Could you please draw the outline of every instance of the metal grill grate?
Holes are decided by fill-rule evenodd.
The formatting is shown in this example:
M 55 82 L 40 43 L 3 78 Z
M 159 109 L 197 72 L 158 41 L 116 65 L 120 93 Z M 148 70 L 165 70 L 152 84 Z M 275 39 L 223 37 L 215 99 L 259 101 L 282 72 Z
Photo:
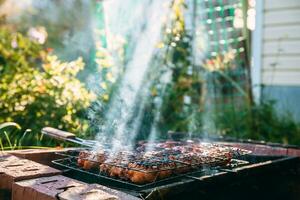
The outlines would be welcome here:
M 57 165 L 80 173 L 84 175 L 88 175 L 94 179 L 92 180 L 97 180 L 101 182 L 108 181 L 110 185 L 117 186 L 122 188 L 134 190 L 139 190 L 156 187 L 177 181 L 183 178 L 189 177 L 196 173 L 208 174 L 212 175 L 221 171 L 226 171 L 238 166 L 245 165 L 249 163 L 246 161 L 228 158 L 221 154 L 213 157 L 211 155 L 205 156 L 194 153 L 194 154 L 168 150 L 166 151 L 155 151 L 152 153 L 147 155 L 137 152 L 123 159 L 119 157 L 115 159 L 108 159 L 103 163 L 99 163 L 91 157 L 86 157 L 85 159 L 91 162 L 95 162 L 97 167 L 92 168 L 88 170 L 77 164 L 78 162 L 80 151 L 72 151 L 68 151 L 64 153 L 58 153 L 66 157 L 52 162 Z M 140 183 L 133 183 L 128 177 L 124 176 L 113 177 L 104 170 L 100 170 L 102 165 L 104 165 L 118 169 L 126 170 L 127 174 L 130 171 L 135 171 L 145 175 L 151 175 L 155 176 L 152 182 Z M 168 172 L 168 176 L 163 178 L 160 177 L 162 172 Z M 250 152 L 245 151 L 243 152 L 239 152 L 239 154 L 246 154 Z M 167 166 L 169 167 L 162 168 L 159 166 Z M 143 168 L 137 167 L 139 166 L 143 166 Z M 133 162 L 133 165 L 128 164 Z M 144 169 L 146 165 L 147 170 Z

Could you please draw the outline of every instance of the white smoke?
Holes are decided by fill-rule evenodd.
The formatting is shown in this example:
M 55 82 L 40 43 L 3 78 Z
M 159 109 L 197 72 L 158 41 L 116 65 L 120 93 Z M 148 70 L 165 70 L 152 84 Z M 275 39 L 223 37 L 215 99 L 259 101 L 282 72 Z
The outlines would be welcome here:
M 106 115 L 106 123 L 100 127 L 100 132 L 97 136 L 97 140 L 100 141 L 104 138 L 110 137 L 112 145 L 112 152 L 123 150 L 132 148 L 134 138 L 137 134 L 138 128 L 141 122 L 141 118 L 144 111 L 144 106 L 150 91 L 148 85 L 143 85 L 147 72 L 149 69 L 151 60 L 156 51 L 156 45 L 161 39 L 161 33 L 164 23 L 162 19 L 167 16 L 170 11 L 168 6 L 160 1 L 147 1 L 139 2 L 131 0 L 126 0 L 122 1 L 116 0 L 104 1 L 104 8 L 106 27 L 106 31 L 113 34 L 107 35 L 121 35 L 130 38 L 130 45 L 132 52 L 130 56 L 130 60 L 125 67 L 126 71 L 122 78 L 117 94 L 112 97 L 111 103 Z M 139 110 L 133 121 L 133 127 L 128 129 L 128 123 L 134 114 L 133 112 L 137 102 L 139 105 Z M 113 41 L 108 38 L 108 48 L 113 47 Z M 114 134 L 109 136 L 112 127 Z

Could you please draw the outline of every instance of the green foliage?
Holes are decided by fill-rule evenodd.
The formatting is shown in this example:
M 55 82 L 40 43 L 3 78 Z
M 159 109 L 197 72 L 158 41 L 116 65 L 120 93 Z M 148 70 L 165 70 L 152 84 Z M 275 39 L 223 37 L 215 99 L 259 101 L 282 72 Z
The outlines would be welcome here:
M 29 129 L 22 131 L 20 125 L 16 123 L 12 122 L 8 122 L 0 124 L 0 151 L 9 150 L 22 149 L 31 148 L 29 149 L 38 148 L 48 148 L 50 147 L 41 146 L 40 147 L 42 138 L 36 138 L 36 140 L 32 140 L 32 138 L 28 137 L 31 133 L 31 130 Z M 24 145 L 29 138 L 30 140 L 30 145 L 32 146 L 24 146 L 23 143 Z M 51 143 L 52 145 L 55 143 Z
M 238 138 L 248 138 L 256 140 L 262 140 L 270 142 L 275 142 L 287 144 L 300 144 L 300 123 L 297 123 L 289 113 L 281 115 L 276 110 L 274 101 L 265 101 L 267 102 L 262 102 L 258 105 L 254 105 L 250 108 L 245 108 L 238 110 L 234 110 L 233 108 L 225 110 L 215 115 L 214 118 L 217 127 L 221 132 L 221 134 Z
M 152 90 L 152 97 L 149 99 L 150 105 L 148 106 L 144 122 L 148 124 L 148 121 L 154 120 L 153 117 L 156 113 L 154 112 L 159 112 L 160 114 L 157 124 L 161 133 L 165 133 L 170 130 L 177 131 L 193 132 L 199 130 L 201 120 L 199 120 L 200 111 L 201 83 L 202 80 L 200 75 L 193 64 L 192 41 L 192 33 L 186 29 L 185 25 L 184 16 L 187 6 L 183 0 L 175 0 L 171 6 L 172 13 L 170 18 L 170 22 L 165 25 L 163 32 L 162 41 L 158 45 L 158 51 L 153 60 L 153 66 L 156 64 L 158 69 L 154 69 L 153 71 L 158 71 L 156 79 L 153 83 Z M 161 98 L 162 102 L 160 106 L 155 105 L 156 98 Z M 166 82 L 163 77 L 169 74 L 170 76 L 170 81 Z M 151 111 L 153 116 L 148 116 Z M 158 59 L 162 63 L 157 63 Z
M 266 102 L 262 102 L 259 106 L 254 106 L 252 109 L 252 114 L 253 114 L 252 118 L 253 122 L 252 129 L 252 134 L 255 139 L 263 139 L 263 140 L 289 144 L 300 144 L 300 123 L 296 122 L 290 113 L 285 113 L 281 115 L 276 112 L 275 105 L 275 101 L 270 101 Z
M 22 124 L 22 127 L 30 128 L 37 133 L 45 126 L 50 126 L 57 127 L 78 133 L 85 130 L 88 125 L 80 118 L 83 109 L 87 108 L 94 97 L 93 94 L 87 91 L 84 86 L 76 77 L 77 73 L 83 69 L 84 65 L 81 58 L 71 62 L 63 62 L 58 60 L 56 56 L 50 55 L 47 51 L 43 50 L 43 46 L 33 41 L 19 33 L 12 32 L 2 28 L 0 31 L 0 123 L 12 121 Z
M 203 71 L 197 71 L 197 66 L 193 66 L 192 55 L 192 35 L 186 30 L 185 23 L 182 15 L 185 9 L 185 1 L 177 0 L 173 4 L 172 11 L 173 21 L 164 33 L 162 43 L 159 44 L 160 49 L 154 60 L 163 60 L 159 69 L 154 69 L 160 71 L 158 81 L 154 81 L 153 92 L 153 97 L 149 98 L 150 105 L 148 107 L 143 122 L 144 129 L 149 129 L 150 125 L 146 126 L 153 120 L 156 111 L 154 103 L 155 96 L 163 97 L 163 104 L 160 111 L 159 127 L 161 132 L 165 133 L 170 130 L 177 131 L 191 132 L 195 135 L 200 133 L 207 132 L 206 127 L 214 134 L 220 134 L 237 138 L 250 138 L 256 140 L 294 144 L 300 144 L 300 124 L 295 121 L 289 114 L 281 115 L 277 113 L 274 102 L 263 102 L 258 105 L 251 104 L 249 89 L 245 83 L 241 81 L 243 75 L 237 74 L 241 63 L 237 63 L 235 54 L 231 51 L 221 56 L 206 61 L 203 66 Z M 168 69 L 172 72 L 171 81 L 164 87 L 162 87 L 159 79 Z M 211 108 L 207 108 L 206 104 L 210 104 Z M 209 126 L 211 122 L 215 127 Z M 187 97 L 189 101 L 184 101 Z M 210 82 L 211 79 L 216 82 Z
M 88 22 L 93 18 L 88 12 L 92 10 L 94 3 L 75 1 L 66 8 L 63 2 L 49 0 L 33 13 L 24 13 L 14 27 L 23 32 L 27 32 L 29 26 L 40 26 L 47 27 L 48 37 L 47 45 L 54 47 L 55 51 L 68 58 L 78 54 L 83 55 L 88 61 L 92 50 L 96 50 L 95 61 L 91 66 L 99 65 L 99 76 L 95 85 L 100 90 L 97 103 L 97 115 L 89 126 L 90 130 L 86 135 L 87 122 L 82 119 L 84 109 L 88 108 L 91 102 L 95 98 L 76 77 L 85 66 L 80 58 L 71 62 L 62 62 L 55 56 L 48 53 L 43 46 L 18 33 L 0 27 L 0 123 L 10 121 L 0 125 L 0 146 L 1 150 L 21 148 L 27 145 L 54 145 L 51 141 L 45 140 L 39 132 L 42 127 L 51 126 L 92 137 L 96 132 L 92 125 L 98 126 L 106 110 L 109 106 L 112 95 L 118 88 L 118 79 L 125 69 L 121 68 L 126 62 L 126 52 L 130 49 L 124 39 L 117 36 L 113 37 L 118 53 L 114 54 L 106 49 L 104 41 L 90 40 L 92 32 Z M 226 56 L 208 60 L 201 66 L 194 66 L 192 58 L 193 34 L 186 30 L 184 14 L 186 10 L 185 0 L 173 0 L 172 11 L 169 22 L 164 28 L 161 42 L 157 46 L 157 53 L 153 58 L 153 65 L 149 72 L 149 78 L 156 79 L 150 87 L 151 93 L 147 98 L 139 133 L 142 139 L 146 138 L 155 123 L 163 134 L 170 130 L 190 132 L 201 132 L 208 123 L 213 123 L 216 134 L 244 138 L 294 144 L 300 144 L 300 125 L 288 114 L 282 116 L 277 113 L 273 102 L 263 102 L 259 105 L 248 105 L 249 98 L 245 88 L 236 83 L 240 76 L 233 78 L 226 73 L 234 70 L 235 55 L 230 53 Z M 217 92 L 220 98 L 218 103 L 210 96 L 211 92 L 207 77 L 210 77 L 220 85 Z M 212 104 L 218 104 L 210 110 L 206 110 L 204 99 Z M 171 81 L 164 83 L 162 76 L 171 73 Z M 233 92 L 244 98 L 237 101 L 233 97 Z M 19 125 L 11 122 L 12 120 L 29 129 L 23 131 Z M 162 106 L 156 104 L 157 97 L 162 99 Z M 38 8 L 39 2 L 34 2 L 33 7 Z M 210 112 L 208 118 L 204 116 L 205 112 Z M 154 119 L 159 112 L 159 119 Z M 137 112 L 140 105 L 137 101 Z M 228 90 L 228 84 L 233 91 Z M 197 71 L 202 67 L 204 71 Z M 117 59 L 119 63 L 112 62 Z

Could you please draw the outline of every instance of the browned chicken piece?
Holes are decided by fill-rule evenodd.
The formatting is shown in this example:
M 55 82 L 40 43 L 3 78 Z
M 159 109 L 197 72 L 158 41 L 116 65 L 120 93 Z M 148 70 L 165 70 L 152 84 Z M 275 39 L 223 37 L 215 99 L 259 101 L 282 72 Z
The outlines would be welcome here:
M 110 173 L 109 173 L 111 177 L 116 177 L 120 178 L 124 177 L 124 173 L 125 169 L 121 167 L 116 166 L 112 166 L 110 169 Z
M 172 174 L 172 170 L 166 170 L 159 172 L 158 178 L 160 179 L 164 179 L 170 177 Z
M 80 151 L 77 162 L 79 166 L 86 170 L 90 170 L 98 167 L 99 165 L 99 163 L 103 163 L 105 161 L 106 157 L 105 153 L 103 152 L 94 152 L 82 151 L 81 153 Z
M 99 163 L 94 161 L 89 160 L 85 160 L 84 162 L 83 169 L 88 170 L 90 170 L 98 167 Z
M 128 178 L 134 183 L 141 184 L 154 182 L 157 178 L 158 177 L 158 173 L 157 171 L 152 169 L 153 168 L 148 168 L 144 166 L 139 165 L 135 163 L 131 163 L 127 166 L 132 169 L 127 171 Z
M 84 162 L 86 159 L 90 154 L 90 152 L 86 151 L 81 151 L 79 154 L 78 158 L 77 163 L 80 167 L 83 167 L 84 166 Z
M 100 167 L 100 172 L 108 174 L 110 174 L 110 170 L 112 166 L 104 163 L 102 164 L 100 164 L 99 169 Z
M 155 181 L 157 177 L 157 172 L 142 172 L 133 170 L 129 170 L 131 175 L 130 176 L 130 180 L 134 183 L 139 184 L 150 183 Z

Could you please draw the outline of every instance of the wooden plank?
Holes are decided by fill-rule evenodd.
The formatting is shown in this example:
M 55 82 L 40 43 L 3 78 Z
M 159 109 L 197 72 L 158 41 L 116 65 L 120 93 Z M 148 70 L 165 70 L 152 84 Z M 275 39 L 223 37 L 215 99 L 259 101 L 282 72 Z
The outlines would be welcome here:
M 288 70 L 286 71 L 295 70 L 299 70 L 300 72 L 300 57 L 288 56 L 278 56 L 280 57 L 272 56 L 265 56 L 267 57 L 263 57 L 263 63 L 262 68 L 265 70 L 271 70 L 275 68 L 277 70 Z
M 280 54 L 284 55 L 293 54 L 291 55 L 299 54 L 300 56 L 300 40 L 292 41 L 283 41 L 277 40 L 279 41 L 265 41 L 263 47 L 263 54 L 264 56 L 269 55 L 280 55 Z
M 265 16 L 264 23 L 265 26 L 276 25 L 284 25 L 291 24 L 300 23 L 300 9 L 291 10 L 289 9 L 286 9 L 282 10 L 278 10 L 269 12 L 265 12 Z
M 300 7 L 300 1 L 298 0 L 264 0 L 265 2 L 265 9 L 267 10 L 274 9 L 291 8 Z
M 264 28 L 263 35 L 264 40 L 278 40 L 280 39 L 285 40 L 294 39 L 299 39 L 300 41 L 300 25 L 290 25 L 286 26 L 268 26 Z
M 274 70 L 276 71 L 264 71 L 262 74 L 262 83 L 266 85 L 277 85 L 294 86 L 299 86 L 300 84 L 300 71 L 278 71 Z

